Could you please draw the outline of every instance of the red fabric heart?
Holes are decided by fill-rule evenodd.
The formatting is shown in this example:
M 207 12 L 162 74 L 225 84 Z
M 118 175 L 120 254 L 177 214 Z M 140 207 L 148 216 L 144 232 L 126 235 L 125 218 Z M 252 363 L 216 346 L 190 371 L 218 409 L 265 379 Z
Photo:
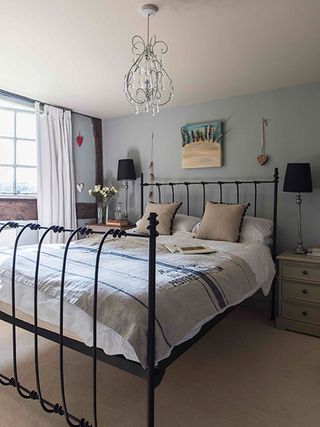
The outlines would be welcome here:
M 82 145 L 83 141 L 83 136 L 80 135 L 80 134 L 76 137 L 76 141 L 79 147 Z

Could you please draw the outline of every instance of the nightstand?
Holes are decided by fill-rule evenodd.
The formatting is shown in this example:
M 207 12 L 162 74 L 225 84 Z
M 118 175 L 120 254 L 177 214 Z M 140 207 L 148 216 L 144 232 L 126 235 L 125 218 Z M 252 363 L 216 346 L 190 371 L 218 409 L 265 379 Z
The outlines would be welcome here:
M 320 257 L 303 255 L 297 255 L 290 251 L 286 251 L 277 257 L 279 261 L 279 272 L 278 276 L 279 290 L 279 307 L 278 316 L 276 320 L 276 326 L 281 329 L 285 329 L 304 333 L 317 336 L 320 336 Z
M 104 224 L 88 223 L 87 224 L 86 222 L 85 227 L 90 228 L 94 231 L 98 231 L 105 232 L 113 228 L 116 228 L 122 230 L 127 230 L 137 227 L 133 224 L 130 224 L 124 227 L 112 227 L 108 225 Z M 89 235 L 88 237 L 90 237 Z

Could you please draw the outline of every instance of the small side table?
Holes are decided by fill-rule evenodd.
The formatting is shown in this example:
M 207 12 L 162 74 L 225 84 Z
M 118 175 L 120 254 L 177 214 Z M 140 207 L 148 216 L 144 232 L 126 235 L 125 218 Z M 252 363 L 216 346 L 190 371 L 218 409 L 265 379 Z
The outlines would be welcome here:
M 276 326 L 281 329 L 286 329 L 316 336 L 320 336 L 320 257 L 294 254 L 292 251 L 286 251 L 277 257 L 279 261 L 279 272 L 278 276 L 279 290 L 279 307 L 278 316 L 276 320 Z
M 114 228 L 116 228 L 122 230 L 128 230 L 136 227 L 136 225 L 132 224 L 130 224 L 124 227 L 113 227 L 105 224 L 87 223 L 86 222 L 85 227 L 90 228 L 94 231 L 106 232 L 111 229 Z

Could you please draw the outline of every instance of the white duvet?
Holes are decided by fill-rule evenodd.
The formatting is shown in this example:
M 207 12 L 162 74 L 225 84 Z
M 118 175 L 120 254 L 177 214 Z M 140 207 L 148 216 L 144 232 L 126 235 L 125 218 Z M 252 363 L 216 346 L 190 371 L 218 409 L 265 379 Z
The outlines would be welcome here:
M 275 272 L 269 248 L 261 243 L 231 243 L 194 239 L 190 232 L 178 232 L 171 236 L 158 236 L 157 241 L 157 312 L 159 327 L 156 352 L 157 362 L 168 356 L 174 346 L 194 336 L 206 322 L 229 307 L 239 303 L 255 293 L 260 287 L 266 296 L 270 289 Z M 122 354 L 127 358 L 146 366 L 146 316 L 145 303 L 147 299 L 147 239 L 132 238 L 128 237 L 109 242 L 101 259 L 101 282 L 99 298 L 98 345 L 109 355 Z M 64 320 L 66 330 L 78 337 L 88 346 L 92 345 L 92 326 L 91 307 L 92 297 L 89 286 L 89 272 L 94 265 L 94 255 L 99 239 L 86 239 L 75 244 L 70 254 L 70 272 L 66 282 L 66 298 L 64 306 Z M 39 285 L 39 318 L 55 326 L 59 325 L 58 270 L 62 249 L 59 245 L 45 247 L 46 256 Z M 31 251 L 35 254 L 36 248 L 19 251 L 18 264 L 22 266 L 16 278 L 16 307 L 29 315 L 33 315 L 33 293 Z M 0 255 L 0 301 L 11 304 L 10 260 L 10 252 L 1 250 Z M 203 255 L 178 255 L 168 253 L 163 246 L 164 242 L 179 245 L 193 245 L 204 244 L 217 250 L 217 254 Z M 106 279 L 113 289 L 121 285 L 121 293 L 113 291 L 103 285 Z M 203 279 L 205 273 L 211 280 L 208 286 Z M 223 297 L 222 303 L 216 294 L 218 289 Z M 212 287 L 217 283 L 219 278 L 219 287 L 212 292 Z M 140 300 L 141 304 L 136 304 L 132 298 Z M 81 268 L 86 273 L 80 276 Z

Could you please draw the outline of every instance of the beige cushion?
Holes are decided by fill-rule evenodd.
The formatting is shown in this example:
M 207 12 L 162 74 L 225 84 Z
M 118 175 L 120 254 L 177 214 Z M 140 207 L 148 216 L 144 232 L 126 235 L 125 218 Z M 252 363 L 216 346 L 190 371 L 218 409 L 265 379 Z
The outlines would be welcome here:
M 148 203 L 145 209 L 144 214 L 137 228 L 137 233 L 146 233 L 149 231 L 145 228 L 149 225 L 148 218 L 150 213 L 154 212 L 158 214 L 157 220 L 159 223 L 157 226 L 157 230 L 160 235 L 168 235 L 172 234 L 172 230 L 173 220 L 175 216 L 177 211 L 183 203 L 181 201 L 176 203 L 164 203 L 160 204 L 154 203 Z
M 218 204 L 210 202 L 207 202 L 204 214 L 195 237 L 200 239 L 204 239 L 235 242 L 239 240 L 239 239 L 243 218 L 247 209 L 248 205 L 242 204 Z

